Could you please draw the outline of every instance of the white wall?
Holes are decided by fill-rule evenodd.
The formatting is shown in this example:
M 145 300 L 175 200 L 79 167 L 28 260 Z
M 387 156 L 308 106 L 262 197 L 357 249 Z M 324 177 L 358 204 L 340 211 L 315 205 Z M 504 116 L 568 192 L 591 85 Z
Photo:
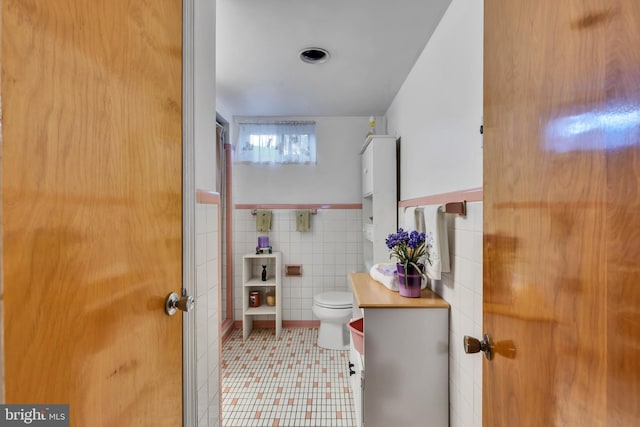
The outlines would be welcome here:
M 233 167 L 234 203 L 350 203 L 361 203 L 360 150 L 364 142 L 369 124 L 369 117 L 304 117 L 305 120 L 316 120 L 317 165 L 260 165 L 236 163 Z M 235 146 L 236 141 L 232 139 Z
M 442 273 L 442 281 L 435 283 L 435 291 L 451 304 L 450 320 L 450 350 L 449 354 L 450 378 L 450 427 L 482 427 L 482 369 L 483 357 L 481 353 L 466 355 L 463 349 L 463 336 L 482 337 L 483 284 L 482 261 L 482 236 L 483 202 L 467 203 L 467 217 L 447 216 L 447 226 L 451 255 L 452 273 Z
M 467 203 L 467 213 L 465 217 L 450 215 L 445 216 L 450 251 L 451 273 L 442 273 L 442 280 L 430 283 L 430 287 L 450 304 L 449 335 L 449 369 L 450 427 L 482 427 L 482 357 L 481 353 L 469 355 L 465 354 L 462 347 L 464 335 L 482 337 L 482 236 L 483 202 Z M 399 211 L 399 225 L 409 228 L 414 228 L 414 208 Z
M 272 229 L 269 233 L 257 232 L 255 218 L 248 209 L 235 209 L 234 217 L 234 319 L 242 320 L 242 255 L 255 252 L 258 235 L 269 234 L 269 242 L 275 250 L 282 252 L 282 264 L 302 264 L 303 274 L 300 278 L 283 276 L 282 291 L 282 313 L 284 321 L 317 320 L 312 311 L 313 297 L 321 292 L 338 290 L 345 291 L 350 290 L 347 274 L 352 271 L 358 271 L 363 263 L 362 252 L 362 222 L 360 209 L 318 209 L 317 215 L 311 215 L 311 229 L 306 232 L 297 232 L 295 228 L 295 211 L 287 209 L 273 210 Z M 272 320 L 273 316 L 264 318 Z
M 218 241 L 219 237 L 218 222 L 220 205 L 214 204 L 208 204 L 198 203 L 195 210 L 196 246 L 196 286 L 195 295 L 196 303 L 194 315 L 196 316 L 196 377 L 197 399 L 197 414 L 198 426 L 217 426 L 220 411 L 219 398 L 220 358 L 219 331 L 220 317 L 218 308 L 219 268 Z
M 482 140 L 479 130 L 482 113 L 482 96 L 483 2 L 476 0 L 453 0 L 434 34 L 387 112 L 388 133 L 401 137 L 401 199 L 404 200 L 482 187 Z M 482 426 L 482 355 L 464 355 L 461 338 L 465 335 L 480 337 L 482 332 L 482 202 L 468 203 L 468 213 L 466 217 L 447 216 L 452 266 L 451 273 L 443 273 L 442 280 L 434 282 L 433 289 L 450 304 L 450 426 L 455 427 Z M 399 210 L 400 224 L 410 228 L 414 228 L 413 209 Z
M 478 187 L 482 186 L 482 138 L 479 132 L 482 113 L 483 2 L 477 0 L 453 0 L 435 32 L 387 112 L 388 134 L 401 137 L 401 199 L 406 199 Z
M 272 247 L 283 254 L 283 264 L 303 264 L 303 276 L 298 278 L 283 277 L 283 320 L 315 320 L 312 310 L 313 296 L 324 291 L 349 289 L 347 273 L 358 270 L 362 263 L 361 209 L 319 209 L 317 215 L 311 216 L 311 230 L 307 232 L 296 232 L 294 211 L 287 209 L 273 209 L 272 230 L 268 233 L 256 233 L 255 216 L 245 209 L 234 209 L 234 320 L 242 319 L 241 265 L 242 255 L 254 251 L 258 234 L 269 234 Z M 303 117 L 316 122 L 317 165 L 254 165 L 235 163 L 233 167 L 234 204 L 248 204 L 361 203 L 360 151 L 369 128 L 369 117 Z M 376 129 L 383 129 L 383 125 L 378 125 Z
M 219 425 L 220 405 L 219 374 L 220 370 L 219 319 L 218 242 L 219 238 L 218 227 L 219 206 L 199 203 L 195 207 L 196 274 L 195 309 L 196 322 L 195 339 L 196 348 L 197 426 L 215 427 Z M 215 78 L 215 0 L 193 0 L 194 10 L 194 23 L 191 34 L 194 38 L 193 78 L 194 90 L 193 105 L 183 108 L 193 108 L 194 120 L 192 132 L 195 138 L 195 187 L 200 190 L 216 191 L 216 138 L 215 125 L 216 111 Z
M 196 188 L 214 190 L 216 186 L 216 160 L 215 153 L 216 147 L 215 142 L 216 128 L 215 124 L 216 114 L 215 67 L 215 0 L 195 0 L 195 22 L 194 31 L 195 57 L 194 76 L 195 91 L 194 102 L 196 147 L 195 148 L 195 180 Z
M 233 116 L 229 109 L 218 99 L 216 99 L 216 110 L 217 114 L 221 116 L 225 121 L 231 124 L 232 122 L 232 118 Z M 231 135 L 227 135 L 227 141 L 225 142 L 229 143 L 233 141 L 233 136 Z M 230 131 L 231 133 L 231 128 Z

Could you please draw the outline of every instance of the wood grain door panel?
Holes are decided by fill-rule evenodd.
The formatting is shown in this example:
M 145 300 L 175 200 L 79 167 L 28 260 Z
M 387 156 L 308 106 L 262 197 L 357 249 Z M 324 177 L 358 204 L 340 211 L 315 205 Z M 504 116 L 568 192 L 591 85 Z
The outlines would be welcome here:
M 108 0 L 2 0 L 2 206 L 3 272 L 5 323 L 6 399 L 8 403 L 69 403 L 72 426 L 182 426 L 182 324 L 180 316 L 167 317 L 162 310 L 167 293 L 181 289 L 182 275 L 182 100 L 182 3 L 178 0 L 140 1 Z
M 620 426 L 637 424 L 640 417 L 636 403 L 639 390 L 640 302 L 640 209 L 640 54 L 640 5 L 635 0 L 601 0 L 537 1 L 485 0 L 484 103 L 484 328 L 497 341 L 513 342 L 516 358 L 485 362 L 483 374 L 483 424 L 487 426 Z

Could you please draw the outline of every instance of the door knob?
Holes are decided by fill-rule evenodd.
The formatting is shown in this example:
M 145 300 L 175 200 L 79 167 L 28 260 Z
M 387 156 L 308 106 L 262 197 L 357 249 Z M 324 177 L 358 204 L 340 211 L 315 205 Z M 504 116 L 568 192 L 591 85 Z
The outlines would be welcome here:
M 465 353 L 469 354 L 474 353 L 483 352 L 487 360 L 492 360 L 493 356 L 493 345 L 492 347 L 489 334 L 484 334 L 482 341 L 472 337 L 464 336 L 464 349 Z
M 195 304 L 194 297 L 185 295 L 180 298 L 177 293 L 173 292 L 168 295 L 165 305 L 165 310 L 168 316 L 172 316 L 179 310 L 186 312 L 190 312 L 193 308 Z

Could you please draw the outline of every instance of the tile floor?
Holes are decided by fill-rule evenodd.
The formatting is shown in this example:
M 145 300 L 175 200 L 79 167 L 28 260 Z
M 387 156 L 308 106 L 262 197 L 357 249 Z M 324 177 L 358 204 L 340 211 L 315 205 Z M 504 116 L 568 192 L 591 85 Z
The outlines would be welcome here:
M 223 427 L 260 426 L 310 426 L 314 427 L 327 426 L 351 427 L 356 425 L 348 374 L 348 351 L 338 351 L 322 349 L 317 346 L 317 329 L 307 328 L 283 328 L 281 338 L 276 341 L 273 329 L 254 329 L 248 340 L 243 343 L 241 330 L 235 330 L 223 345 L 222 378 L 222 405 Z

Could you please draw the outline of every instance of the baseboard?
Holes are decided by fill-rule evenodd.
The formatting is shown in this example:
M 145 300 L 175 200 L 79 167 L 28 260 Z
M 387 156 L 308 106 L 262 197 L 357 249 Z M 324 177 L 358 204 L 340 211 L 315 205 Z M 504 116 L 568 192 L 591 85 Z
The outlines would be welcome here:
M 283 327 L 296 328 L 319 328 L 320 324 L 320 320 L 286 320 L 288 321 L 283 321 Z
M 283 320 L 282 323 L 283 328 L 319 328 L 320 324 L 320 320 Z M 275 328 L 275 320 L 253 320 L 253 328 Z M 234 321 L 234 327 L 237 329 L 242 329 L 243 325 L 241 320 Z
M 238 327 L 234 324 L 236 323 L 231 320 L 227 320 L 222 324 L 220 333 L 221 335 L 222 343 L 223 343 L 229 338 L 233 331 L 233 330 L 237 328 Z

